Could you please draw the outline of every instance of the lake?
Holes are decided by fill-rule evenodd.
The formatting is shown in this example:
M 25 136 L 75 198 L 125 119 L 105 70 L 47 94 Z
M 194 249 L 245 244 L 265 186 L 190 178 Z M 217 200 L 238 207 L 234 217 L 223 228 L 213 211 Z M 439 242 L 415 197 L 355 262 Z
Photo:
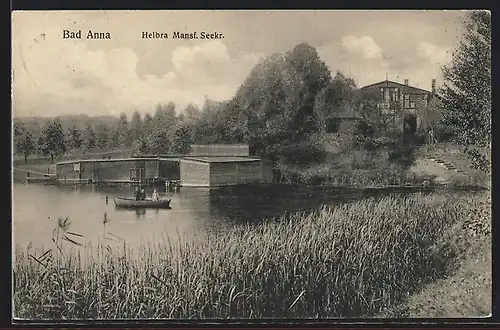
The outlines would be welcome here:
M 114 209 L 113 196 L 131 196 L 133 191 L 131 187 L 56 186 L 15 183 L 13 188 L 13 243 L 25 246 L 29 244 L 36 248 L 51 246 L 52 232 L 57 225 L 57 217 L 69 218 L 70 223 L 69 231 L 84 235 L 76 241 L 83 243 L 94 241 L 102 237 L 104 213 L 108 219 L 105 230 L 133 245 L 169 238 L 190 237 L 201 236 L 207 233 L 224 231 L 238 224 L 257 224 L 285 214 L 316 209 L 326 204 L 331 205 L 349 202 L 372 196 L 388 195 L 388 192 L 365 191 L 327 187 L 305 187 L 285 185 L 261 186 L 241 186 L 216 189 L 205 189 L 183 188 L 177 192 L 162 192 L 160 197 L 172 199 L 170 210 L 126 210 Z M 106 205 L 106 195 L 110 201 Z M 152 193 L 149 188 L 148 197 Z

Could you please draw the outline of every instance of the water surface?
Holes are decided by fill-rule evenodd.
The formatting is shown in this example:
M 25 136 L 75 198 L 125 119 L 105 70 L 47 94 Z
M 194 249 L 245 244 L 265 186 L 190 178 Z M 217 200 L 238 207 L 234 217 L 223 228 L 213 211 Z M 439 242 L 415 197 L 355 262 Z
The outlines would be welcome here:
M 189 188 L 184 188 L 174 193 L 162 192 L 160 197 L 172 199 L 170 210 L 128 210 L 114 209 L 113 196 L 131 196 L 132 188 L 128 187 L 52 186 L 15 183 L 13 190 L 13 243 L 26 246 L 30 244 L 34 247 L 51 246 L 52 231 L 57 225 L 57 217 L 68 218 L 71 222 L 69 230 L 85 236 L 80 242 L 91 242 L 103 237 L 103 220 L 105 213 L 107 219 L 106 230 L 133 245 L 171 238 L 202 236 L 207 233 L 226 230 L 238 224 L 257 224 L 285 214 L 316 209 L 324 205 L 333 205 L 350 202 L 371 196 L 387 195 L 387 192 L 371 192 L 324 187 L 304 187 L 283 185 L 252 187 L 244 186 L 223 188 L 214 190 Z M 106 205 L 106 195 L 109 201 Z

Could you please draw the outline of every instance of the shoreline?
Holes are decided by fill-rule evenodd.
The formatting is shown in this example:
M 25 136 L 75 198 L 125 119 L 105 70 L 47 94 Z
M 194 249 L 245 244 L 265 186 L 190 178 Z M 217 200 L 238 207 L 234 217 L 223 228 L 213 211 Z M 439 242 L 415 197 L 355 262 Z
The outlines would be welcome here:
M 454 236 L 453 228 L 461 228 L 470 216 L 464 209 L 464 205 L 471 205 L 482 196 L 445 198 L 437 195 L 421 195 L 402 198 L 386 196 L 379 200 L 371 198 L 340 206 L 323 208 L 320 212 L 294 214 L 289 218 L 257 228 L 241 226 L 198 243 L 151 245 L 138 252 L 141 258 L 133 260 L 119 252 L 102 250 L 98 259 L 83 256 L 86 266 L 79 267 L 73 255 L 62 256 L 57 265 L 67 268 L 64 278 L 65 286 L 75 291 L 73 299 L 86 303 L 75 309 L 69 305 L 49 310 L 39 309 L 38 304 L 51 304 L 45 299 L 47 290 L 64 299 L 61 291 L 48 282 L 36 280 L 45 268 L 27 257 L 24 251 L 18 251 L 14 268 L 18 277 L 18 290 L 14 295 L 16 309 L 26 317 L 36 310 L 43 315 L 64 316 L 107 317 L 116 312 L 121 317 L 164 317 L 170 313 L 175 317 L 190 317 L 184 305 L 175 301 L 176 294 L 188 295 L 187 299 L 200 308 L 211 301 L 206 310 L 199 308 L 192 318 L 229 317 L 249 317 L 249 311 L 254 311 L 250 318 L 269 317 L 309 317 L 316 314 L 326 317 L 359 317 L 377 314 L 377 310 L 404 304 L 407 300 L 405 291 L 415 295 L 426 287 L 453 273 L 460 258 L 459 251 L 449 250 L 448 243 Z M 160 309 L 144 310 L 136 316 L 142 298 L 137 298 L 115 311 L 116 304 L 105 295 L 94 296 L 89 293 L 101 290 L 90 285 L 100 285 L 121 295 L 124 289 L 146 299 Z M 226 290 L 247 299 L 233 301 L 235 310 L 229 314 L 217 304 L 230 303 Z M 117 288 L 116 283 L 142 283 L 141 286 L 150 286 L 154 291 L 140 293 L 140 287 Z M 266 278 L 271 281 L 276 299 L 262 295 Z M 315 302 L 316 293 L 332 299 L 330 304 Z M 195 288 L 199 280 L 205 293 L 197 298 Z M 171 249 L 183 256 L 178 267 Z M 105 303 L 110 304 L 110 310 L 90 308 Z M 289 307 L 295 299 L 297 305 L 291 311 Z M 103 270 L 102 276 L 92 270 Z M 338 253 L 350 249 L 353 253 Z M 362 314 L 351 314 L 358 309 Z M 217 273 L 216 277 L 208 276 L 213 272 Z M 29 301 L 22 297 L 31 296 Z

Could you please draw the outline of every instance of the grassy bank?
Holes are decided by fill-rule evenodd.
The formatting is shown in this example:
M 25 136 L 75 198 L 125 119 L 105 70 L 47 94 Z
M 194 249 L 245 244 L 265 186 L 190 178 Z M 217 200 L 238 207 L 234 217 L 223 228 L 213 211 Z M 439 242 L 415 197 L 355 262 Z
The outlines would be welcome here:
M 490 187 L 490 181 L 487 175 L 479 171 L 469 171 L 465 173 L 450 173 L 445 180 L 429 171 L 418 161 L 416 165 L 406 170 L 400 167 L 384 165 L 361 168 L 353 168 L 347 165 L 342 166 L 326 163 L 321 163 L 306 167 L 299 167 L 282 165 L 280 168 L 280 183 L 315 185 L 326 185 L 340 187 L 365 188 L 368 187 L 381 187 L 394 185 L 399 186 L 438 186 L 445 185 L 449 187 L 479 187 L 486 188 Z
M 464 205 L 469 199 L 418 195 L 410 198 L 395 198 L 369 199 L 308 214 L 297 214 L 255 227 L 237 227 L 226 233 L 216 234 L 196 243 L 188 241 L 182 243 L 158 242 L 138 249 L 139 258 L 132 257 L 132 250 L 126 249 L 97 247 L 98 253 L 90 253 L 88 248 L 80 248 L 60 254 L 57 250 L 36 252 L 20 246 L 16 247 L 14 307 L 16 317 L 23 318 L 241 318 L 280 318 L 369 316 L 402 302 L 412 293 L 417 292 L 427 284 L 446 275 L 456 262 L 457 253 L 447 245 L 440 243 L 446 230 L 465 220 Z
M 281 183 L 315 185 L 331 185 L 341 187 L 351 187 L 355 188 L 374 187 L 393 185 L 419 185 L 426 181 L 432 184 L 432 178 L 424 176 L 416 176 L 397 167 L 377 167 L 361 169 L 354 169 L 347 167 L 337 167 L 324 163 L 302 168 L 290 166 L 281 166 Z
M 390 308 L 381 313 L 380 317 L 434 317 L 438 318 L 451 317 L 480 317 L 489 315 L 492 311 L 492 266 L 491 197 L 488 191 L 470 199 L 464 206 L 465 218 L 458 220 L 455 224 L 445 231 L 441 244 L 448 244 L 449 248 L 456 253 L 458 257 L 453 270 L 448 276 L 423 287 L 420 291 L 413 295 L 406 301 L 396 307 Z

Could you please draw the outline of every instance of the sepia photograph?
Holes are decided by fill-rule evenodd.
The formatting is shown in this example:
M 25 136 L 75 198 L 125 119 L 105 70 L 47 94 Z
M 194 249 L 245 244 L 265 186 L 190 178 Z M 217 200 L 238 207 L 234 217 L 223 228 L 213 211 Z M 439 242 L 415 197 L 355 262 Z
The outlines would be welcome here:
M 491 12 L 483 10 L 147 10 L 55 11 L 12 11 L 12 319 L 17 322 L 91 320 L 324 320 L 443 318 L 487 318 L 492 314 L 491 150 Z

